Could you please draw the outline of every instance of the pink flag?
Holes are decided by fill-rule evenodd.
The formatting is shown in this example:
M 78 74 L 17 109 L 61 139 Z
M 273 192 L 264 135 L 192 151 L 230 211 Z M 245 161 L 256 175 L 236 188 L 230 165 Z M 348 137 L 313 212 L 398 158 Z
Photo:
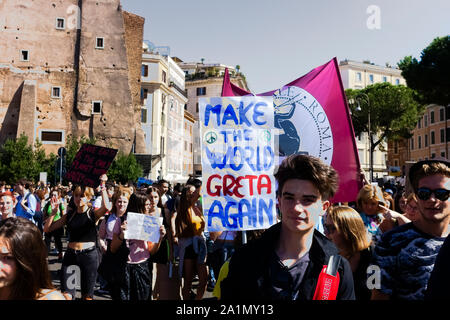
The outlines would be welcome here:
M 305 75 L 289 83 L 278 90 L 262 93 L 257 95 L 274 97 L 275 119 L 275 127 L 280 129 L 279 142 L 280 160 L 291 154 L 302 153 L 309 154 L 317 157 L 334 168 L 339 173 L 339 188 L 332 202 L 348 202 L 355 201 L 359 190 L 362 186 L 360 171 L 360 164 L 355 139 L 354 131 L 336 59 L 335 57 L 327 63 L 314 69 Z M 226 68 L 221 96 L 243 96 L 251 93 L 231 83 Z

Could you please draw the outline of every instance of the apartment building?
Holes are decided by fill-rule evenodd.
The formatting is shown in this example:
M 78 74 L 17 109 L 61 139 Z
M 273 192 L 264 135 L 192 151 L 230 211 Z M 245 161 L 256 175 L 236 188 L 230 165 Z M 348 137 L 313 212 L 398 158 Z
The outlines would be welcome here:
M 145 144 L 151 155 L 151 169 L 149 173 L 149 178 L 155 180 L 163 178 L 172 182 L 185 182 L 189 176 L 184 170 L 184 145 L 185 133 L 184 129 L 185 121 L 185 106 L 188 100 L 185 88 L 185 73 L 170 56 L 170 47 L 158 47 L 149 41 L 144 41 L 143 45 L 141 86 L 142 102 L 141 121 L 145 139 Z
M 194 164 L 194 176 L 201 176 L 201 157 L 198 116 L 199 110 L 199 106 L 198 99 L 203 97 L 220 97 L 222 90 L 224 71 L 228 68 L 231 82 L 245 90 L 249 91 L 245 77 L 237 68 L 218 63 L 187 62 L 177 59 L 179 66 L 185 73 L 188 102 L 185 109 L 198 121 L 194 125 L 194 132 L 193 136 L 194 140 L 193 150 Z

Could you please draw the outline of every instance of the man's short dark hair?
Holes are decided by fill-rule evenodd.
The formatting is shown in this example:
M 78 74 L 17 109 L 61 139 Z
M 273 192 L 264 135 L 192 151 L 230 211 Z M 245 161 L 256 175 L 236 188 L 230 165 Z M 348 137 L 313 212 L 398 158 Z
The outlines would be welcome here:
M 409 177 L 413 190 L 417 192 L 419 182 L 423 177 L 439 174 L 443 175 L 450 178 L 450 163 L 445 159 L 432 159 L 430 160 L 425 160 L 417 162 L 410 168 L 408 177 Z
M 334 169 L 317 158 L 309 155 L 291 155 L 286 158 L 283 161 L 280 165 L 275 175 L 278 183 L 278 194 L 280 197 L 285 182 L 291 179 L 296 179 L 307 180 L 313 183 L 314 185 L 319 191 L 323 200 L 328 200 L 334 196 L 338 187 L 338 174 Z
M 26 188 L 24 189 L 31 189 L 29 188 L 33 186 L 33 183 L 30 181 L 24 178 L 22 178 L 18 180 L 16 184 L 18 185 L 22 185 Z
M 190 177 L 186 183 L 187 184 L 193 185 L 196 189 L 197 189 L 202 186 L 202 181 L 200 179 L 196 178 Z
M 171 184 L 166 180 L 162 179 L 158 181 L 158 185 L 162 186 L 162 184 L 167 183 L 169 185 Z

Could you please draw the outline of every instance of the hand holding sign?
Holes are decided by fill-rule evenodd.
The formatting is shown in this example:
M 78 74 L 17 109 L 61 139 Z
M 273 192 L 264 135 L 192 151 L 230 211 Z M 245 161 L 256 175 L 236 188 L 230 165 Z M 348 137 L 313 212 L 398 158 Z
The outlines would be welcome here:
M 149 241 L 155 243 L 159 242 L 159 240 L 163 233 L 165 234 L 165 228 L 164 233 L 161 229 L 162 221 L 162 217 L 155 217 L 133 212 L 127 212 L 127 223 L 126 228 L 124 234 L 125 239 L 131 239 Z

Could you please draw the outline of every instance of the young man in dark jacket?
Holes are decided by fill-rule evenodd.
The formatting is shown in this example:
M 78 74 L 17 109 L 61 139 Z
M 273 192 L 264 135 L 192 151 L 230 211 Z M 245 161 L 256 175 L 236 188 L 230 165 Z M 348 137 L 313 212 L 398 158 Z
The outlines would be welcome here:
M 283 161 L 275 175 L 278 183 L 278 203 L 281 214 L 281 222 L 266 230 L 259 239 L 250 242 L 235 252 L 230 261 L 228 277 L 221 284 L 221 297 L 225 300 L 263 299 L 268 300 L 312 300 L 314 296 L 320 274 L 324 266 L 328 264 L 331 255 L 337 257 L 339 251 L 329 240 L 313 228 L 330 205 L 329 199 L 335 194 L 337 187 L 337 174 L 335 170 L 315 157 L 304 155 L 293 155 L 288 157 Z M 338 267 L 339 281 L 336 299 L 341 300 L 355 300 L 352 272 L 348 261 L 341 257 Z

